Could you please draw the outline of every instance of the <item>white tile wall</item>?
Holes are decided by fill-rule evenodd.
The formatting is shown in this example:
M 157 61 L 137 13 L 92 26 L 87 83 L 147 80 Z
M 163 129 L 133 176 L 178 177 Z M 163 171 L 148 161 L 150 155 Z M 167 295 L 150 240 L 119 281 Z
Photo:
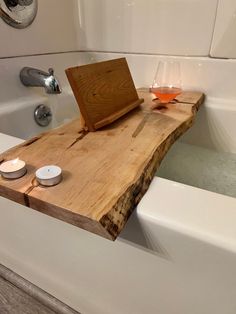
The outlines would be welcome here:
M 24 55 L 68 51 L 72 51 L 77 49 L 77 34 L 76 21 L 78 18 L 78 0 L 39 0 L 38 14 L 34 22 L 28 28 L 19 30 L 9 26 L 0 18 L 0 37 L 1 41 L 0 46 L 0 57 L 4 57 Z
M 216 21 L 214 33 L 211 50 L 211 56 L 215 57 L 226 58 L 236 58 L 236 39 L 235 41 L 236 35 L 236 0 L 219 0 L 219 4 L 218 8 Z
M 212 36 L 217 5 L 217 0 L 206 1 L 204 0 L 79 0 L 79 48 L 85 50 L 125 52 L 152 53 L 163 54 L 205 56 L 209 54 L 210 45 Z

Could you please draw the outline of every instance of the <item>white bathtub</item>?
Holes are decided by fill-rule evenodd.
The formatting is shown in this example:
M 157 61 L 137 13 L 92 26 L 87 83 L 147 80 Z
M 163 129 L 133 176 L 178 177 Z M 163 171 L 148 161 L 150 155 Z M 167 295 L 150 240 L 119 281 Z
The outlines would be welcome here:
M 58 126 L 69 121 L 79 115 L 79 111 L 78 107 L 73 100 L 71 95 L 63 98 L 63 102 L 67 105 L 61 104 L 62 101 L 58 95 L 54 95 L 47 97 L 31 97 L 24 99 L 24 98 L 13 102 L 5 104 L 0 107 L 0 132 L 6 134 L 25 139 L 31 138 L 37 134 L 41 133 Z M 42 105 L 40 104 L 47 105 L 51 109 L 52 113 L 52 120 L 48 126 L 44 127 L 40 126 L 35 122 L 34 117 L 34 112 L 38 105 Z
M 0 197 L 0 262 L 77 310 L 89 314 L 214 314 L 236 314 L 236 199 L 222 194 L 209 191 L 162 178 L 156 177 L 120 236 L 114 243 L 68 224 Z M 224 109 L 215 102 L 211 102 L 202 110 L 196 124 L 170 154 L 161 170 L 162 176 L 172 177 L 175 163 L 180 162 L 175 155 L 181 153 L 181 145 L 192 144 L 195 148 L 215 149 L 218 153 L 235 152 L 236 144 L 235 140 L 236 128 L 234 121 L 236 110 L 234 104 L 227 104 Z M 33 109 L 37 103 L 46 102 L 53 107 L 56 101 L 62 106 L 60 110 L 56 108 L 52 127 L 78 113 L 73 97 L 68 91 L 66 96 L 62 95 L 69 105 L 65 109 L 59 96 L 55 99 L 40 95 L 22 105 L 8 104 L 0 112 L 0 131 L 6 134 L 0 134 L 0 152 L 21 142 L 23 138 L 34 135 L 42 129 L 35 125 L 32 116 Z M 185 172 L 184 165 L 182 163 L 180 173 L 174 173 L 176 181 Z M 186 166 L 194 160 L 185 156 Z M 191 185 L 197 185 L 192 174 Z M 215 184 L 208 184 L 204 187 L 210 189 Z M 224 183 L 219 171 L 219 179 Z

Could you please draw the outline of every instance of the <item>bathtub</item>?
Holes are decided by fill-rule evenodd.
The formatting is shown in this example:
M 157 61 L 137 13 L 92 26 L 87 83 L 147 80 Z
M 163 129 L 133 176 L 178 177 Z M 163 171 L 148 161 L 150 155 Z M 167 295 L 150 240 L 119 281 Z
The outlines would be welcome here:
M 193 128 L 172 147 L 148 190 L 117 240 L 112 242 L 63 222 L 0 197 L 0 262 L 33 283 L 82 313 L 95 314 L 217 314 L 236 314 L 236 205 L 234 177 L 226 178 L 227 174 L 235 175 L 235 164 L 236 142 L 232 134 L 236 134 L 235 116 L 236 112 L 234 104 L 228 102 L 222 106 L 212 98 L 202 109 Z M 38 104 L 43 103 L 51 107 L 53 112 L 53 121 L 46 129 L 53 128 L 68 121 L 78 114 L 78 108 L 71 93 L 67 90 L 65 94 L 57 96 L 33 95 L 17 102 L 9 102 L 0 108 L 0 148 L 1 152 L 44 130 L 33 121 L 33 111 Z M 202 180 L 208 170 L 207 180 Z M 215 169 L 212 161 L 217 162 Z M 212 171 L 212 177 L 208 178 Z
M 22 139 L 27 139 L 32 137 L 40 133 L 45 132 L 51 129 L 68 122 L 75 118 L 79 113 L 78 106 L 71 100 L 71 96 L 67 97 L 63 97 L 63 100 L 66 104 L 66 106 L 60 105 L 60 101 L 58 101 L 58 96 L 54 94 L 54 98 L 44 97 L 21 99 L 12 103 L 8 103 L 0 106 L 0 132 L 6 134 L 21 138 Z M 52 114 L 52 120 L 48 126 L 43 127 L 37 124 L 34 118 L 34 112 L 39 105 L 44 105 L 48 106 L 51 110 Z

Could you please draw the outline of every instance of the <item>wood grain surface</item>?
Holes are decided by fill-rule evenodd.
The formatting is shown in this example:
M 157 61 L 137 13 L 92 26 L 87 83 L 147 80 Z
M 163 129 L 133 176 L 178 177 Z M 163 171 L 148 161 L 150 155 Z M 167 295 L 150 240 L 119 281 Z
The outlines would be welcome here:
M 117 59 L 101 62 L 70 68 L 65 71 L 68 78 L 86 125 L 90 131 L 94 131 L 102 127 L 111 123 L 131 110 L 140 105 L 143 101 L 143 99 L 139 99 L 127 62 L 125 58 Z
M 80 314 L 80 313 L 46 292 L 11 270 L 3 265 L 0 264 L 0 313 L 21 314 L 37 314 L 35 313 L 44 314 L 48 313 L 65 314 Z
M 196 113 L 204 98 L 203 93 L 193 92 L 185 92 L 176 99 L 180 100 L 174 104 L 161 105 L 155 110 L 150 109 L 153 105 L 153 95 L 144 89 L 138 91 L 140 98 L 146 99 L 141 108 L 137 108 L 112 124 L 94 132 L 82 133 L 78 118 L 68 124 L 32 139 L 0 155 L 0 159 L 9 160 L 18 157 L 27 163 L 27 174 L 22 178 L 10 181 L 0 178 L 0 195 L 67 222 L 112 240 L 118 236 L 130 215 L 146 191 L 161 161 L 170 147 L 182 133 L 191 127 Z M 46 188 L 35 184 L 35 170 L 40 167 L 49 164 L 59 165 L 63 170 L 63 181 L 57 186 Z
M 56 314 L 56 313 L 27 294 L 13 285 L 9 282 L 0 277 L 0 313 L 3 314 Z

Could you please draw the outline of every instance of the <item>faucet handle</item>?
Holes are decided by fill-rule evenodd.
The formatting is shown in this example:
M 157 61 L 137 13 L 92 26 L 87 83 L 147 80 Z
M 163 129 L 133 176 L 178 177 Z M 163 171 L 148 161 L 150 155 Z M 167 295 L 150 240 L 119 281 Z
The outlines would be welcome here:
M 48 71 L 51 76 L 54 76 L 54 69 L 53 68 L 49 68 Z

